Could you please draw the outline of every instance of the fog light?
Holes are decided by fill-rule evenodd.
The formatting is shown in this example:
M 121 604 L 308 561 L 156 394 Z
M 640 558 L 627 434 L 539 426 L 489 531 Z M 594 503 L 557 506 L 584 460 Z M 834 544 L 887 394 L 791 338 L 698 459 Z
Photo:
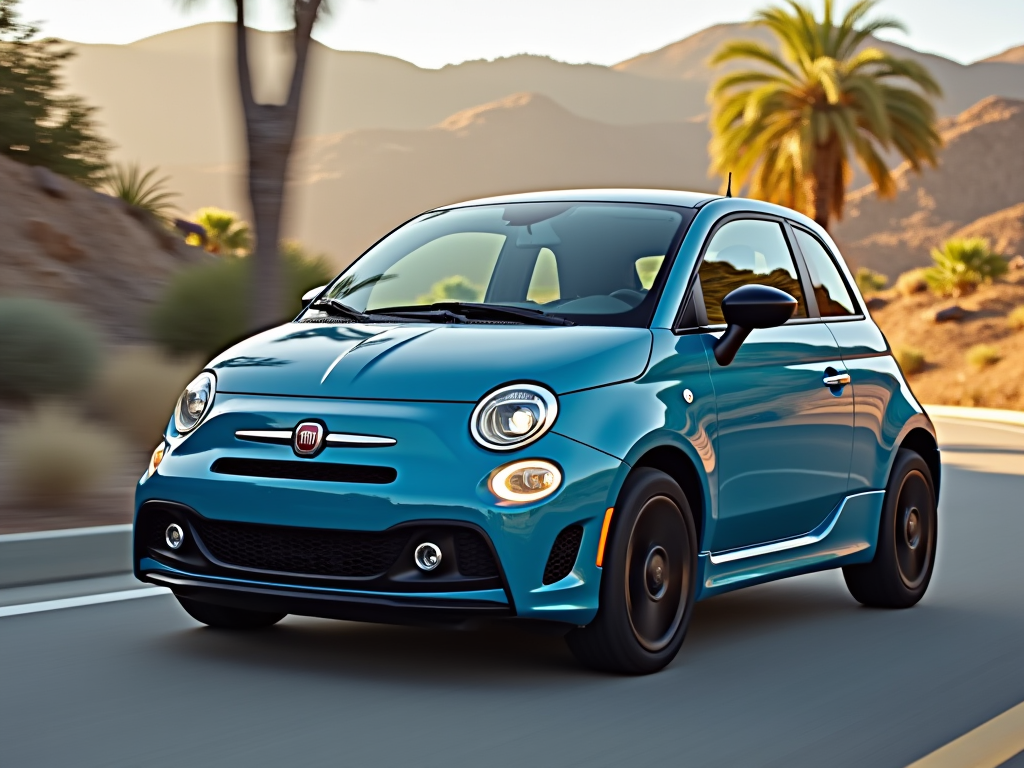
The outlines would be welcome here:
M 437 568 L 442 558 L 442 552 L 438 546 L 429 542 L 424 542 L 417 546 L 414 555 L 416 565 L 423 571 L 431 571 Z
M 165 536 L 165 540 L 167 544 L 171 549 L 176 550 L 182 545 L 184 538 L 184 533 L 182 528 L 177 524 L 172 524 L 166 529 Z
M 545 498 L 557 490 L 562 480 L 561 472 L 553 463 L 543 460 L 532 459 L 513 463 L 505 466 L 496 471 L 490 482 L 491 491 L 501 499 L 514 502 L 529 502 Z

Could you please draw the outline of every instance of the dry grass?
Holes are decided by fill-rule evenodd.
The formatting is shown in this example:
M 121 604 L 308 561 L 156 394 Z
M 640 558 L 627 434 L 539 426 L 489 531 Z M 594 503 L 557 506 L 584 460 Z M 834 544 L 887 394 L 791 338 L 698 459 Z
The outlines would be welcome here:
M 1023 305 L 1016 308 L 1009 313 L 1007 317 L 1007 324 L 1010 329 L 1015 331 L 1024 330 L 1024 305 Z
M 926 358 L 924 353 L 919 349 L 912 347 L 899 347 L 894 350 L 894 354 L 896 359 L 904 373 L 908 376 L 922 372 L 926 365 Z
M 157 444 L 171 414 L 175 401 L 188 383 L 202 367 L 197 360 L 170 358 L 155 347 L 124 347 L 115 354 L 102 372 L 90 398 L 94 409 L 113 424 L 134 445 L 148 450 Z
M 87 421 L 71 406 L 60 403 L 48 403 L 37 406 L 5 429 L 0 449 L 8 475 L 5 485 L 18 503 L 30 507 L 56 507 L 75 503 L 91 491 L 104 487 L 123 460 L 123 445 L 117 437 L 99 425 Z
M 969 365 L 978 370 L 981 370 L 997 363 L 1002 359 L 1002 355 L 997 347 L 987 344 L 978 344 L 971 347 L 966 354 L 966 359 Z
M 925 268 L 908 271 L 902 274 L 898 278 L 895 285 L 895 290 L 900 296 L 907 297 L 927 291 L 928 285 L 925 276 Z

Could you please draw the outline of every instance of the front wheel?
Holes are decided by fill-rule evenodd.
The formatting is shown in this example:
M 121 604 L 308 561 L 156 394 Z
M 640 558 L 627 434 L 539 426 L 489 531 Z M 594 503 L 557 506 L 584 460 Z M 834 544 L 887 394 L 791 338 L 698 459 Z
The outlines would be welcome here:
M 936 497 L 930 469 L 921 456 L 909 450 L 900 450 L 895 459 L 886 490 L 875 556 L 870 563 L 844 567 L 843 572 L 848 589 L 856 600 L 870 607 L 903 608 L 911 607 L 922 598 L 928 586 L 934 567 L 937 533 Z
M 213 604 L 182 597 L 175 595 L 184 610 L 195 620 L 213 628 L 239 630 L 250 630 L 268 627 L 282 620 L 287 614 L 254 611 Z
M 649 468 L 640 468 L 630 477 L 618 499 L 605 552 L 599 610 L 593 622 L 570 632 L 566 638 L 571 651 L 584 664 L 602 670 L 630 674 L 648 674 L 662 669 L 675 657 L 685 637 L 695 598 L 697 553 L 696 531 L 690 507 L 679 485 L 665 473 Z

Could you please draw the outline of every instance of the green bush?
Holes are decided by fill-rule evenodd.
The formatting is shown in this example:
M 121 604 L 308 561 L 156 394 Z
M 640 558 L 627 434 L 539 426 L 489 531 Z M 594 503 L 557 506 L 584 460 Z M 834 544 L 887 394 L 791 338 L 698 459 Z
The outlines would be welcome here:
M 171 352 L 177 354 L 197 353 L 208 357 L 213 356 L 244 336 L 247 330 L 249 304 L 252 294 L 250 284 L 250 260 L 246 258 L 224 258 L 181 271 L 171 282 L 151 315 L 151 328 L 154 339 Z M 287 246 L 282 253 L 283 282 L 288 300 L 282 323 L 293 317 L 301 310 L 301 295 L 310 289 L 329 282 L 333 276 L 323 258 L 308 258 L 296 246 Z
M 860 267 L 855 274 L 855 280 L 861 293 L 865 295 L 883 290 L 888 283 L 889 278 L 885 275 L 865 267 Z
M 980 370 L 999 362 L 1002 356 L 998 348 L 991 345 L 983 344 L 978 344 L 973 346 L 967 351 L 966 356 L 967 362 L 973 367 Z
M 999 277 L 1007 271 L 1008 267 L 1006 260 L 999 254 L 991 250 L 987 238 L 954 238 L 945 242 L 941 249 L 933 249 L 931 253 L 935 265 L 925 270 L 924 275 L 929 287 L 939 295 L 957 297 L 971 291 L 982 282 Z
M 1 298 L 0 303 L 0 397 L 27 400 L 59 395 L 79 395 L 90 384 L 100 364 L 101 346 L 99 336 L 91 326 L 64 305 L 44 300 L 28 298 Z
M 916 348 L 908 347 L 900 347 L 895 350 L 895 355 L 896 359 L 904 373 L 908 375 L 919 373 L 925 368 L 926 360 L 924 353 Z

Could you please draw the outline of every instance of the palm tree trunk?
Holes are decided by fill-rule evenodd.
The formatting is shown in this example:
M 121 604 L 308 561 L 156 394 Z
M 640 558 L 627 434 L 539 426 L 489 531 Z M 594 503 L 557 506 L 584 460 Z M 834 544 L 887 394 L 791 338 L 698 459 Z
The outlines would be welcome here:
M 811 181 L 811 194 L 813 205 L 813 217 L 816 223 L 828 232 L 833 201 L 832 197 L 837 183 L 837 174 L 841 172 L 839 164 L 839 148 L 834 138 L 825 144 L 816 144 L 815 149 L 813 168 L 813 177 Z
M 256 241 L 251 274 L 250 330 L 259 330 L 281 322 L 285 299 L 279 251 L 280 234 L 288 170 L 300 112 L 301 99 L 312 32 L 322 0 L 295 0 L 296 27 L 294 33 L 295 60 L 287 101 L 284 105 L 257 104 L 253 96 L 247 44 L 244 10 L 245 0 L 236 0 L 236 56 L 240 90 L 246 127 L 249 190 Z

